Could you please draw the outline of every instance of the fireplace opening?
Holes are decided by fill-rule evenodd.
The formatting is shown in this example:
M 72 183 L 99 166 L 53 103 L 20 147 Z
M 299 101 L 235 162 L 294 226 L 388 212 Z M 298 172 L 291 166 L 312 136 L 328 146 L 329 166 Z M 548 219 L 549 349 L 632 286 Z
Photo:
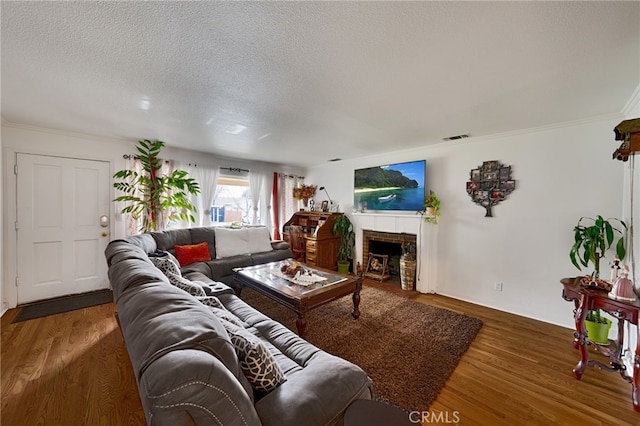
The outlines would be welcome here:
M 417 239 L 415 234 L 382 232 L 369 230 L 363 230 L 363 243 L 362 264 L 365 271 L 369 262 L 369 258 L 370 254 L 386 257 L 388 268 L 384 270 L 388 272 L 388 277 L 385 276 L 384 281 L 393 284 L 401 285 L 401 280 L 400 261 L 402 253 L 402 244 L 411 243 L 415 249 Z
M 369 252 L 375 254 L 388 256 L 388 269 L 390 277 L 388 281 L 400 282 L 400 258 L 402 254 L 402 247 L 401 243 L 395 242 L 374 241 L 370 241 L 369 248 Z

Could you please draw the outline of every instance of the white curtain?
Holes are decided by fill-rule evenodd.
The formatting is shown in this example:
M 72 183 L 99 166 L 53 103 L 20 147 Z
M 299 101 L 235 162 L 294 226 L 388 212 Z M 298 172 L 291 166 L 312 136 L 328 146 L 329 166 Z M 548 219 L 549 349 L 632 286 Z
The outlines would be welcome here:
M 250 191 L 252 202 L 252 209 L 253 209 L 251 222 L 254 226 L 260 224 L 260 219 L 258 215 L 259 206 L 261 198 L 261 192 L 262 192 L 265 179 L 264 172 L 259 169 L 255 169 L 251 168 L 253 169 L 249 172 L 249 183 Z M 263 210 L 267 210 L 264 207 Z
M 142 221 L 140 217 L 135 217 L 131 214 L 126 214 L 125 219 L 125 235 L 130 236 L 139 234 L 142 225 Z M 129 156 L 130 158 L 126 160 L 126 164 L 125 168 L 129 170 L 135 170 L 139 175 L 143 173 L 142 165 L 139 159 L 133 156 Z M 122 202 L 122 206 L 118 206 L 118 211 L 120 211 L 127 206 L 126 203 Z
M 304 177 L 294 176 L 281 173 L 278 175 L 279 179 L 279 210 L 280 226 L 282 226 L 298 209 L 298 200 L 293 198 L 293 188 L 302 184 L 304 181 Z
M 214 200 L 216 191 L 219 174 L 219 167 L 215 166 L 206 166 L 187 163 L 181 163 L 179 168 L 188 172 L 190 177 L 194 178 L 198 182 L 200 189 L 200 193 L 196 195 L 189 193 L 189 201 L 198 209 L 194 215 L 195 223 L 185 222 L 180 225 L 184 228 L 194 226 L 200 227 L 212 225 L 211 218 L 211 214 L 210 210 Z
M 212 225 L 210 209 L 215 198 L 217 185 L 219 174 L 219 167 L 196 167 L 194 176 L 200 185 L 201 192 L 197 197 L 197 202 L 195 205 L 199 212 L 197 220 L 198 226 L 210 226 Z
M 266 225 L 268 227 L 270 235 L 273 236 L 272 204 L 273 178 L 273 172 L 263 172 L 263 176 L 264 180 L 261 204 L 264 208 L 260 212 L 261 219 L 261 223 Z

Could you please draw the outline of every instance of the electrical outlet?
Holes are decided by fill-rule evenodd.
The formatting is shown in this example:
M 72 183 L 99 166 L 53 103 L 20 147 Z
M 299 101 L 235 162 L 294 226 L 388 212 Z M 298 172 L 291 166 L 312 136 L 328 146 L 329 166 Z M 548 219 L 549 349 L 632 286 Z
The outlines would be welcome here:
M 495 291 L 503 291 L 503 283 L 501 282 L 496 282 L 495 281 L 494 286 Z

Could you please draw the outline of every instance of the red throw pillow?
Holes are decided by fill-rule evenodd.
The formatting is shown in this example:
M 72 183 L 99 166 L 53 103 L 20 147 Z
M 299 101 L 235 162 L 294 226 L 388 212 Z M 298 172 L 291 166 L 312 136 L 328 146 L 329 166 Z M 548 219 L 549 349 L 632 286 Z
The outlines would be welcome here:
M 181 266 L 185 266 L 192 263 L 211 260 L 207 242 L 203 242 L 199 244 L 179 246 L 178 245 L 174 246 L 175 253 L 178 260 Z

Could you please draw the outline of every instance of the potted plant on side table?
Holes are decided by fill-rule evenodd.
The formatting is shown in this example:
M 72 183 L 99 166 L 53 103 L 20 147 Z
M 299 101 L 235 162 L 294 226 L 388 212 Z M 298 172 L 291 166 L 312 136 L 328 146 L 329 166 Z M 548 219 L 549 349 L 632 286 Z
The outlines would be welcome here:
M 613 245 L 617 256 L 622 261 L 626 254 L 624 238 L 627 227 L 624 221 L 615 218 L 605 219 L 600 214 L 595 218 L 581 217 L 574 228 L 574 242 L 569 254 L 572 264 L 580 271 L 582 266 L 586 267 L 592 262 L 594 270 L 589 277 L 583 279 L 588 287 L 609 291 L 611 286 L 600 278 L 600 260 Z M 608 344 L 608 332 L 612 322 L 600 315 L 600 309 L 588 311 L 585 323 L 589 340 L 599 344 Z M 611 222 L 616 222 L 620 225 L 617 229 Z M 620 235 L 616 241 L 616 234 Z
M 332 233 L 340 237 L 340 244 L 337 251 L 338 261 L 338 272 L 346 274 L 349 272 L 350 261 L 353 257 L 353 250 L 355 242 L 355 235 L 352 223 L 346 214 L 340 214 L 335 219 L 333 224 Z

